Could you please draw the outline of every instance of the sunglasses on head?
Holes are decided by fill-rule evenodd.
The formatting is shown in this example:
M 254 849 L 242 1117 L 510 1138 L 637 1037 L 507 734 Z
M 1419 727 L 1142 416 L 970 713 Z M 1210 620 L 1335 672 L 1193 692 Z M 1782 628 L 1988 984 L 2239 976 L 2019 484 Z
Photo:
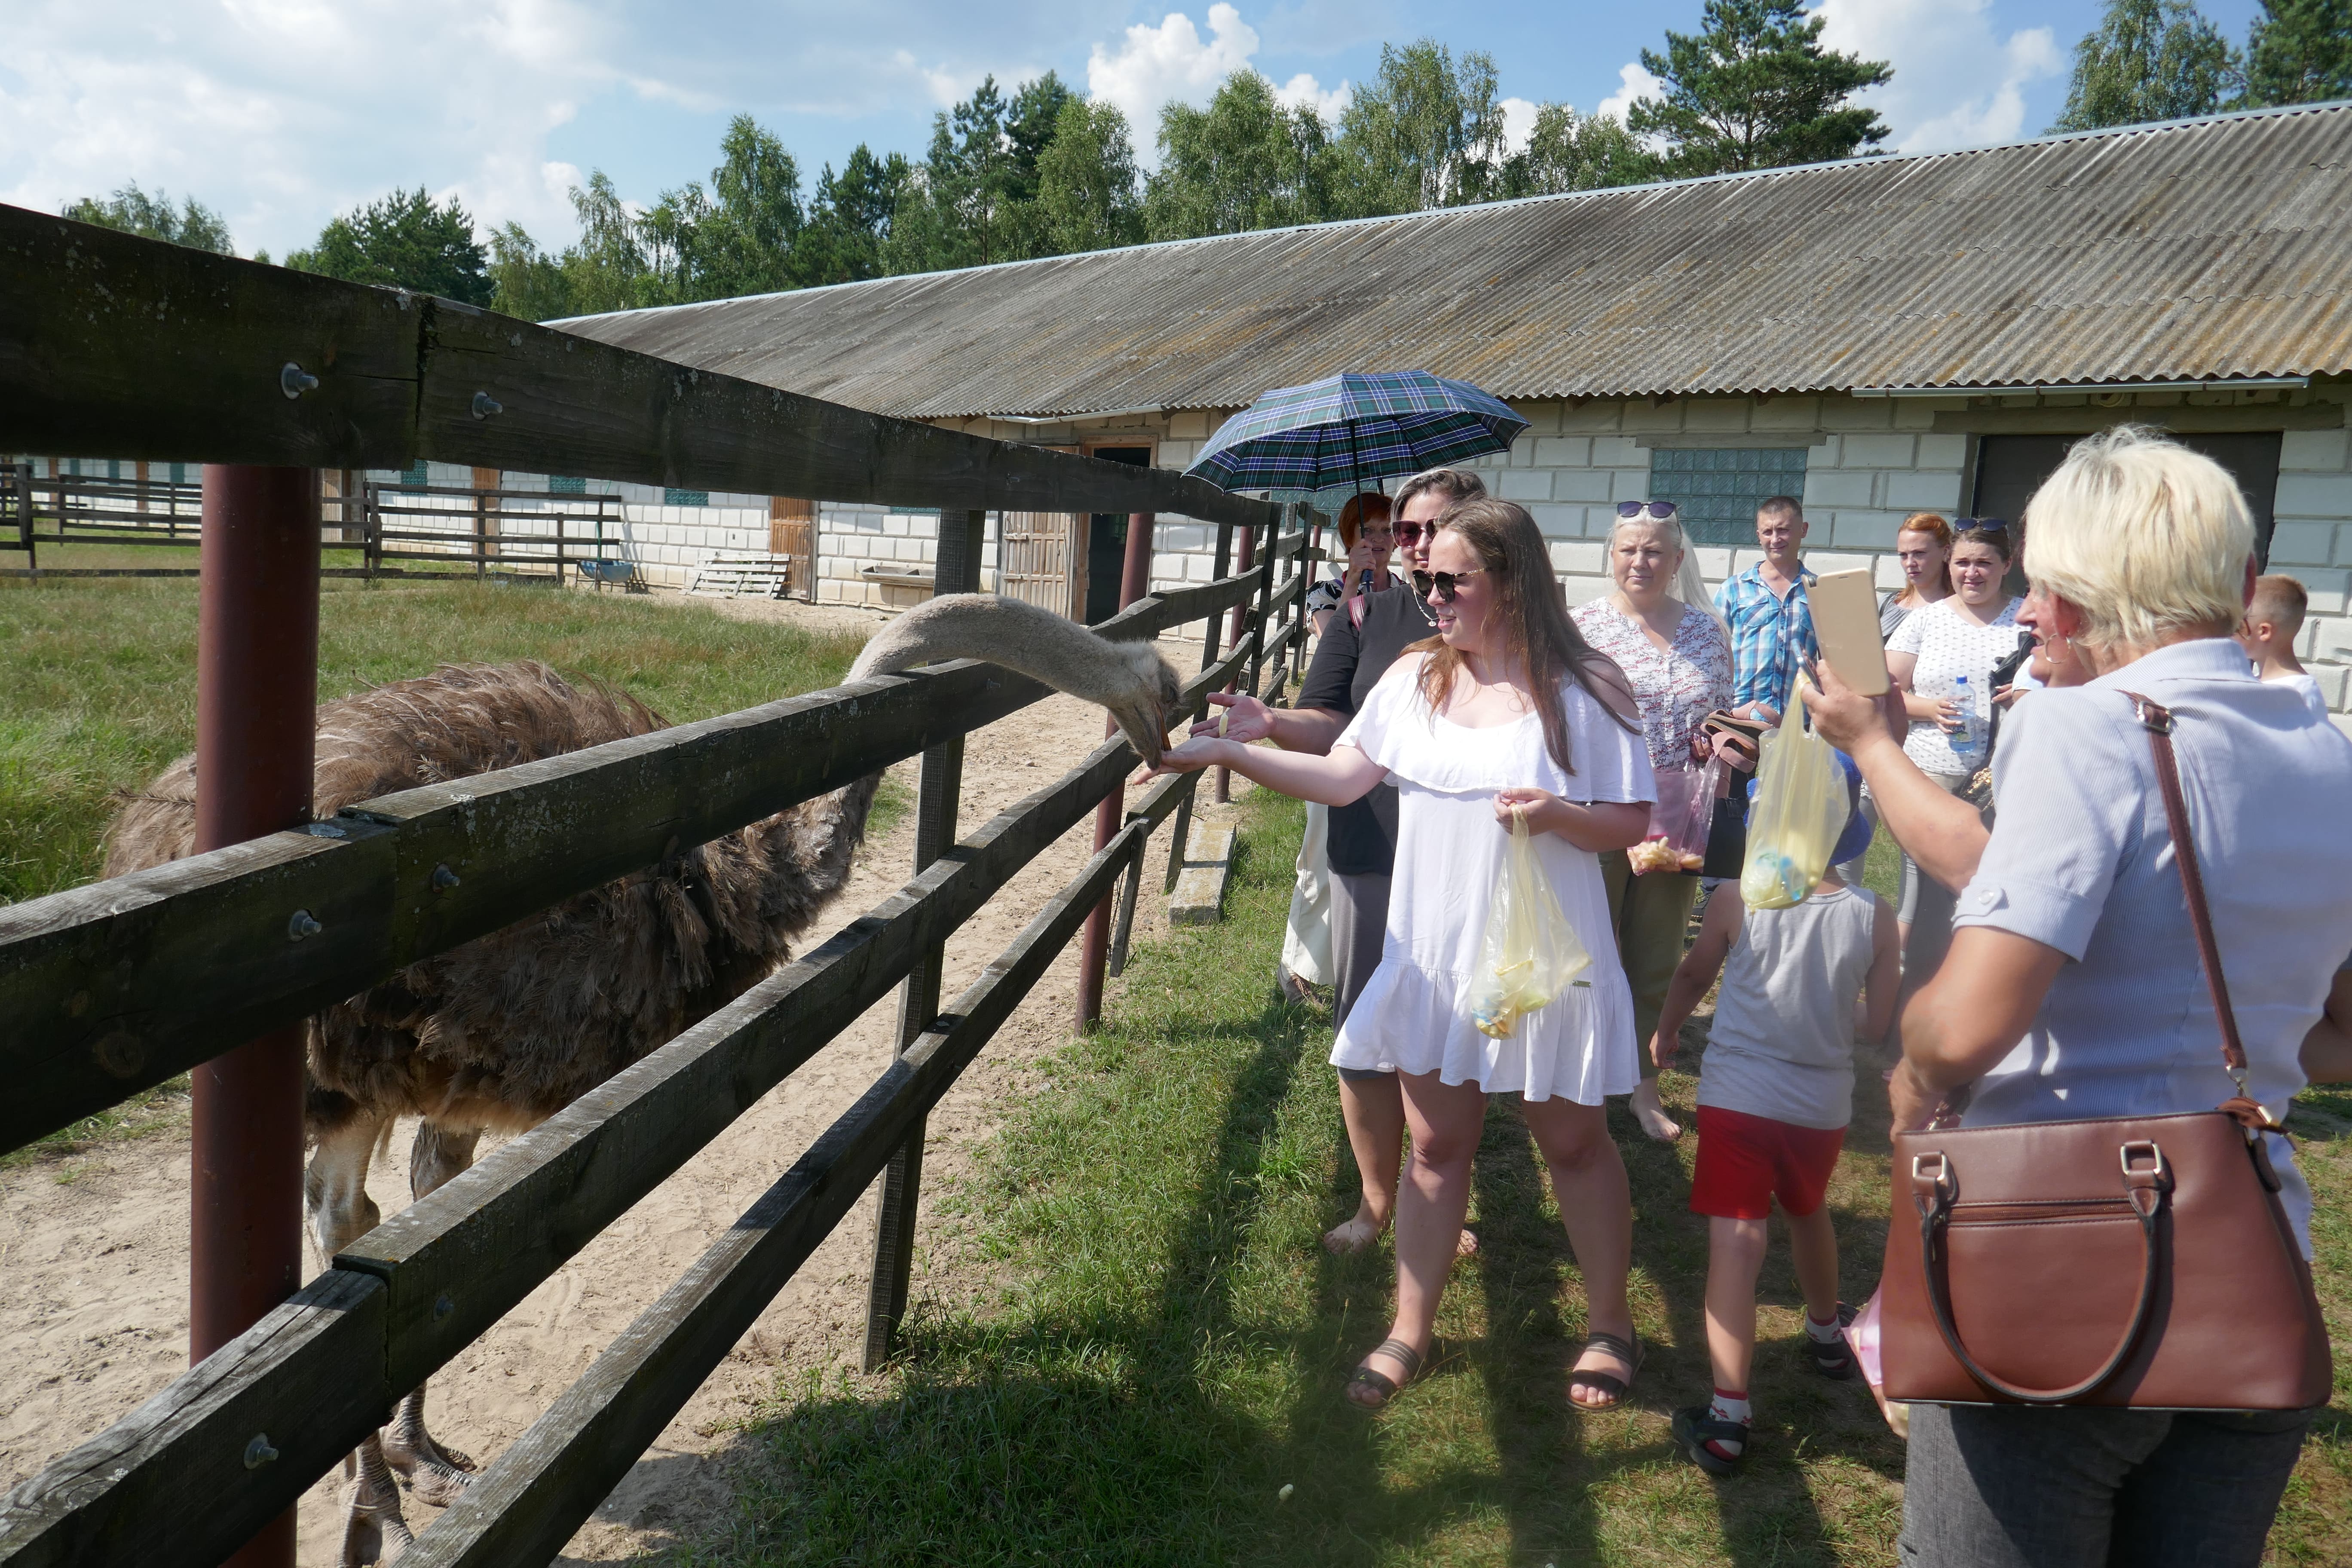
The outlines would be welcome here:
M 1442 602 L 1450 603 L 1455 599 L 1460 583 L 1471 577 L 1482 574 L 1486 569 L 1460 573 L 1439 572 L 1434 574 L 1417 571 L 1410 574 L 1415 592 L 1424 598 L 1434 597 Z
M 2007 533 L 2009 527 L 2008 521 L 1993 518 L 1963 518 L 1953 519 L 1950 525 L 1955 533 L 1987 532 Z
M 1654 521 L 1670 521 L 1678 514 L 1678 504 L 1669 501 L 1624 501 L 1616 504 L 1616 512 L 1620 519 L 1629 521 L 1640 518 Z

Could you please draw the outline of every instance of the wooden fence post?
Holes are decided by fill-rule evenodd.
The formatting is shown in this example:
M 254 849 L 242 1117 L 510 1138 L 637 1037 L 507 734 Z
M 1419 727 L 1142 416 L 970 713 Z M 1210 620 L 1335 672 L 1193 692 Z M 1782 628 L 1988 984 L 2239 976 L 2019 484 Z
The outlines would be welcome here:
M 310 817 L 314 771 L 320 531 L 317 474 L 305 468 L 207 466 L 200 588 L 195 850 L 203 852 L 302 825 Z M 235 1339 L 297 1290 L 301 1261 L 303 1032 L 299 1025 L 272 1031 L 199 1067 L 192 1076 L 191 1364 Z M 296 1522 L 289 1508 L 229 1560 L 237 1568 L 292 1568 Z M 301 941 L 321 930 L 306 910 L 296 910 L 287 928 L 289 941 Z
M 1099 1021 L 1102 991 L 1108 953 L 1113 898 L 1107 897 L 1088 917 L 1084 928 L 1075 1023 L 1081 1032 L 1093 1029 Z M 1142 511 L 1129 517 L 1119 600 L 1122 611 L 1148 594 L 1156 514 Z M 1124 813 L 1124 785 L 1110 790 L 1097 808 L 1094 847 L 1098 853 L 1118 830 Z M 1106 721 L 1106 735 L 1117 733 L 1116 721 Z
M 926 1122 L 919 1117 L 885 1167 L 875 1240 L 863 1365 L 869 1373 L 887 1363 L 908 1305 Z M 917 813 L 914 870 L 919 874 L 956 842 L 964 742 L 961 736 L 922 752 Z M 934 593 L 977 592 L 984 544 L 985 511 L 948 510 L 941 512 L 934 571 Z M 939 1012 L 944 942 L 919 953 L 901 986 L 896 1047 L 900 1055 L 920 1038 Z

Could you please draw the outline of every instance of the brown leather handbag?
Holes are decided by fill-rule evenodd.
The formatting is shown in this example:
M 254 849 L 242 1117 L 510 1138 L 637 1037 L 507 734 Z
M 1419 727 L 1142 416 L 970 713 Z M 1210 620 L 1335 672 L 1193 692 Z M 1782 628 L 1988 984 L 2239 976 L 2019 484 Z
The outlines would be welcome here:
M 2147 734 L 2229 1074 L 2240 1091 L 2211 1112 L 1958 1127 L 1947 1101 L 1928 1128 L 1894 1135 L 1894 1190 L 1881 1297 L 1885 1395 L 1891 1401 L 2229 1411 L 2303 1409 L 2326 1402 L 2333 1374 L 2326 1326 L 2261 1133 L 2276 1124 L 2244 1091 L 2247 1059 L 2231 1011 L 2190 833 L 2166 708 L 2128 692 Z

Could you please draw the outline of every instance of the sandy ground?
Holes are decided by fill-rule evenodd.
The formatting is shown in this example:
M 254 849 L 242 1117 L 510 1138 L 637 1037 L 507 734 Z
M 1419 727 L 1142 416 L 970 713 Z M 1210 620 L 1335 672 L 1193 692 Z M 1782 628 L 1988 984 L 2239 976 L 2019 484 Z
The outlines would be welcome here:
M 0 1477 L 3 1490 L 134 1408 L 184 1369 L 188 1137 L 179 1128 L 58 1162 L 0 1173 Z M 887 1063 L 895 1025 L 895 998 L 877 1005 L 517 1307 L 431 1383 L 430 1425 L 444 1442 L 486 1460 L 500 1452 L 838 1116 Z M 728 1496 L 720 1448 L 753 1401 L 772 1392 L 780 1369 L 855 1364 L 861 1349 L 875 1194 L 871 1194 L 812 1258 L 570 1545 L 564 1563 L 638 1560 L 694 1531 Z M 914 1293 L 958 1295 L 971 1283 L 925 1267 L 952 1237 L 933 1205 L 1031 1084 L 1040 1058 L 1068 1037 L 1077 966 L 1075 942 L 929 1119 Z M 1058 696 L 974 733 L 968 742 L 961 816 L 965 830 L 1054 778 L 1101 739 L 1102 711 Z M 1091 816 L 1031 865 L 949 942 L 945 995 L 968 985 L 1091 853 Z M 888 896 L 911 871 L 912 813 L 867 847 L 826 930 Z M 315 1484 L 301 1503 L 299 1561 L 308 1568 L 337 1562 L 341 1518 L 340 1473 Z M 730 614 L 812 619 L 848 631 L 878 625 L 877 614 L 741 601 Z M 371 1194 L 388 1215 L 406 1200 L 407 1126 L 371 1176 Z M 1163 930 L 1157 876 L 1147 876 L 1137 938 Z M 436 1510 L 405 1498 L 411 1528 L 422 1531 Z M 1197 668 L 1197 650 L 1167 646 L 1180 669 Z M 915 763 L 901 764 L 911 793 Z

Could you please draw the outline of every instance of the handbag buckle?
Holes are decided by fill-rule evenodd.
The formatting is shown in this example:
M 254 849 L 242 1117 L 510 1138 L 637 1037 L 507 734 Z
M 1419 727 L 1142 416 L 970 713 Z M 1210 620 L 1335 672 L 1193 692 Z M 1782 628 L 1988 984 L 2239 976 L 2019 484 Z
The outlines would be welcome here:
M 2137 1140 L 2124 1142 L 2119 1148 L 2119 1160 L 2126 1186 L 2168 1186 L 2170 1182 L 2168 1164 L 2158 1144 L 2150 1140 Z M 2147 1160 L 2146 1168 L 2134 1165 L 2136 1158 Z
M 1941 1151 L 1929 1151 L 1914 1155 L 1911 1167 L 1915 1191 L 1921 1187 L 1932 1188 L 1942 1204 L 1949 1205 L 1956 1193 L 1955 1173 L 1947 1156 Z M 1930 1162 L 1934 1163 L 1932 1173 L 1927 1168 Z

